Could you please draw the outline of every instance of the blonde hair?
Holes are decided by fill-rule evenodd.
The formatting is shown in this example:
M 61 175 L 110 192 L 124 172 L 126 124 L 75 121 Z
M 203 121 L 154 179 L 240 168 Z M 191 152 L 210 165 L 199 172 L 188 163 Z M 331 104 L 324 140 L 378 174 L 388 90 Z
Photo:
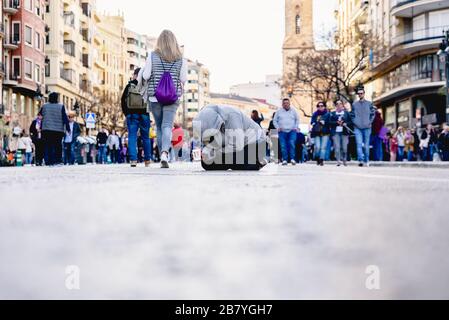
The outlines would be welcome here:
M 164 61 L 169 62 L 174 62 L 180 60 L 182 57 L 182 53 L 176 38 L 172 31 L 167 30 L 163 30 L 158 39 L 155 51 Z

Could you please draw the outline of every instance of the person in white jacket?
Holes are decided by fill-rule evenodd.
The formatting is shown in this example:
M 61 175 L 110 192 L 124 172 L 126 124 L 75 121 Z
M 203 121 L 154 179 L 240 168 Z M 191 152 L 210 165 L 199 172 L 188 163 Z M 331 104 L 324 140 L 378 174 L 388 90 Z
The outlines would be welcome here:
M 112 130 L 112 133 L 108 136 L 107 143 L 108 148 L 110 153 L 111 158 L 111 162 L 115 164 L 116 163 L 118 163 L 118 158 L 120 147 L 120 139 L 115 130 Z
M 22 151 L 22 155 L 26 156 L 25 157 L 24 160 L 24 164 L 29 165 L 33 164 L 32 163 L 33 157 L 33 144 L 32 139 L 28 136 L 30 135 L 23 133 L 19 139 L 18 144 L 18 149 Z

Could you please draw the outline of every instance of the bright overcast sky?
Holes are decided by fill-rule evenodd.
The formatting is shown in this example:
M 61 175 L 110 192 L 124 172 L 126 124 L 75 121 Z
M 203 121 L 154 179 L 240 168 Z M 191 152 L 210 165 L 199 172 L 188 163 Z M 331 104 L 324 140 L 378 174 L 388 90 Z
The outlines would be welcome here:
M 124 12 L 126 27 L 140 33 L 156 36 L 164 29 L 170 29 L 177 35 L 179 43 L 185 45 L 185 56 L 203 62 L 211 71 L 211 91 L 227 93 L 231 85 L 250 82 L 262 82 L 267 74 L 282 74 L 282 43 L 284 36 L 284 0 L 156 0 L 97 0 L 97 6 L 101 14 L 105 11 L 111 14 L 116 14 L 119 10 Z M 315 26 L 316 30 L 324 25 L 331 29 L 336 0 L 314 0 L 315 10 Z

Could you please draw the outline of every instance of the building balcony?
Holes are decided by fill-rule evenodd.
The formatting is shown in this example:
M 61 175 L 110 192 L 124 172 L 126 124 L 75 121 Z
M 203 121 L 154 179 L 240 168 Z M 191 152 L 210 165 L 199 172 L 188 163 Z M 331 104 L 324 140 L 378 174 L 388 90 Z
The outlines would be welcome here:
M 395 37 L 392 41 L 393 52 L 401 56 L 413 54 L 422 51 L 433 49 L 438 50 L 440 44 L 443 37 L 443 31 L 449 29 L 449 25 L 445 26 L 438 26 L 440 27 L 422 29 L 418 30 Z
M 423 13 L 437 10 L 447 8 L 449 8 L 449 0 L 393 0 L 391 6 L 391 13 L 393 16 L 405 18 L 411 18 L 423 14 Z
M 97 67 L 101 69 L 106 69 L 106 65 L 104 61 L 100 58 L 99 59 L 95 59 L 95 61 L 94 62 Z
M 4 49 L 7 50 L 14 50 L 18 49 L 19 45 L 19 43 L 17 39 L 14 38 L 16 37 L 10 36 L 9 37 L 5 37 L 4 42 Z
M 4 14 L 13 15 L 17 13 L 19 9 L 20 4 L 19 0 L 3 0 L 3 10 Z
M 17 86 L 18 84 L 18 76 L 15 74 L 11 72 L 9 73 L 8 73 L 6 77 L 5 77 L 3 81 L 3 85 L 10 86 Z
M 387 74 L 375 80 L 374 84 L 375 88 L 373 96 L 374 102 L 379 103 L 400 98 L 405 95 L 412 94 L 419 90 L 429 90 L 445 86 L 445 77 L 443 69 L 443 66 L 436 55 L 428 55 L 416 58 L 409 62 L 403 64 Z

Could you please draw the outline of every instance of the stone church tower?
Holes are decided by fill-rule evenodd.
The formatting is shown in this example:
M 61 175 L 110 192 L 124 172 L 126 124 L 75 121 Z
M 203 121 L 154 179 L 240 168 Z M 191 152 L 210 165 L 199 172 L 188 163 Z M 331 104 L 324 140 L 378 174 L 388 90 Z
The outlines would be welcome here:
M 313 0 L 285 0 L 285 37 L 283 47 L 283 95 L 288 97 L 291 93 L 291 84 L 294 79 L 295 69 L 295 63 L 290 58 L 296 56 L 306 50 L 315 52 L 313 25 Z M 291 98 L 293 106 L 302 110 L 309 115 L 313 112 L 314 106 L 314 94 L 309 88 L 303 87 L 299 88 L 295 87 Z M 305 117 L 302 111 L 300 113 L 301 123 L 309 123 L 310 119 Z

